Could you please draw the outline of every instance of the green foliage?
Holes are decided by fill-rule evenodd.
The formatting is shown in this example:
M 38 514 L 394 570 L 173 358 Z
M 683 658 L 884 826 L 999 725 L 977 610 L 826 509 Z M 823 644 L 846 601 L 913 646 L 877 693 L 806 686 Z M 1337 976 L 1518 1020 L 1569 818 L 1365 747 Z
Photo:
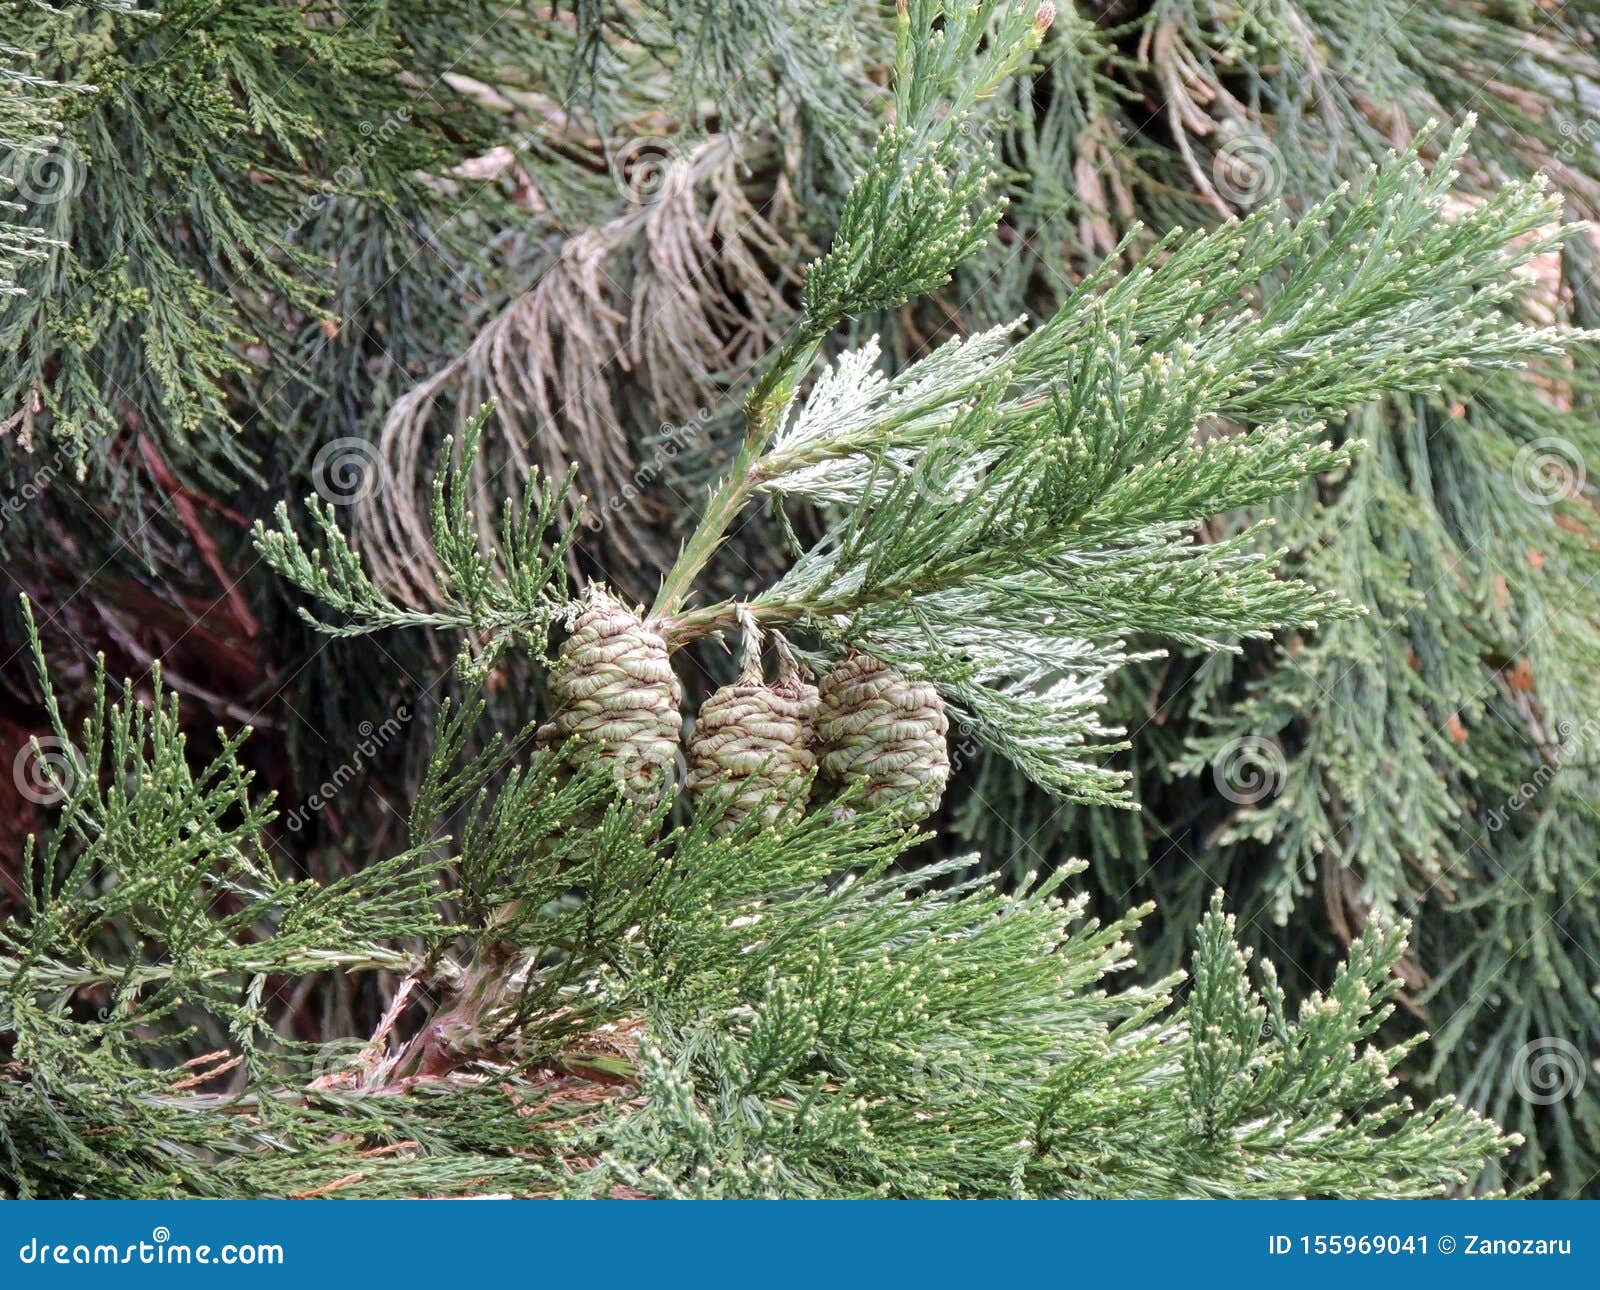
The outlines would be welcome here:
M 432 634 L 487 700 L 435 709 L 366 795 L 288 838 L 246 786 L 239 746 L 93 679 L 50 710 L 43 788 L 64 813 L 28 862 L 30 905 L 6 926 L 2 1031 L 21 1056 L 0 1080 L 6 1187 L 49 1194 L 597 1194 L 1435 1194 L 1537 1178 L 1571 1192 L 1594 1176 L 1600 1082 L 1581 1078 L 1600 1033 L 1592 982 L 1596 737 L 1592 374 L 1548 321 L 1600 322 L 1593 251 L 1530 176 L 1542 171 L 1576 216 L 1595 215 L 1593 4 L 1570 3 L 1531 26 L 1502 4 L 1068 4 L 1047 24 L 1030 6 L 770 4 L 294 4 L 8 4 L 0 109 L 11 205 L 1 218 L 0 323 L 15 359 L 0 383 L 8 487 L 48 493 L 3 515 L 12 577 L 57 592 L 59 637 L 106 631 L 140 672 L 249 595 L 250 681 L 165 671 L 186 698 L 261 726 L 252 763 L 292 790 L 306 744 L 334 763 L 391 688 L 436 689 Z M 646 595 L 674 546 L 652 613 L 675 648 L 718 669 L 708 637 L 781 626 L 815 665 L 860 644 L 944 692 L 972 780 L 941 840 L 914 853 L 887 819 L 823 817 L 729 842 L 675 808 L 641 813 L 528 743 L 536 677 L 577 575 Z M 383 485 L 375 498 L 281 506 L 322 481 L 324 452 L 354 443 Z M 1418 1090 L 1447 1090 L 1529 1139 L 1519 1147 L 1449 1100 L 1418 1110 L 1390 1092 L 1400 1062 Z M 1530 1085 L 1553 1038 L 1581 1058 L 1560 1097 Z M 1239 794 L 1222 771 L 1239 748 L 1267 759 L 1268 791 Z M 1565 298 L 1533 283 L 1561 246 Z M 589 538 L 574 525 L 577 487 L 597 499 Z M 186 617 L 164 639 L 145 593 Z M 411 837 L 397 840 L 393 804 L 411 798 Z M 1257 989 L 1236 938 L 1268 958 Z M 431 416 L 449 391 L 455 439 Z M 950 858 L 962 832 L 989 854 Z M 992 864 L 1018 892 L 973 878 Z
M 785 831 L 719 838 L 703 820 L 660 834 L 658 821 L 514 741 L 462 757 L 481 707 L 448 716 L 414 825 L 418 848 L 332 885 L 277 879 L 255 848 L 271 811 L 248 798 L 233 739 L 207 775 L 190 775 L 172 704 L 108 698 L 101 678 L 93 720 L 77 736 L 82 774 L 54 776 L 62 815 L 36 862 L 33 902 L 0 938 L 0 1023 L 15 1043 L 0 1085 L 0 1177 L 12 1195 L 273 1195 L 329 1189 L 350 1197 L 481 1192 L 683 1195 L 1438 1195 L 1505 1146 L 1490 1124 L 1448 1103 L 1405 1118 L 1388 1090 L 1394 1052 L 1372 1044 L 1399 936 L 1363 941 L 1331 995 L 1288 1021 L 1278 991 L 1254 995 L 1219 905 L 1206 919 L 1189 1002 L 1175 1009 L 1170 987 L 1102 989 L 1106 976 L 1124 969 L 1136 914 L 1102 927 L 1062 893 L 1070 868 L 1020 894 L 958 878 L 958 862 L 917 873 L 897 869 L 910 838 L 888 817 L 816 814 Z M 274 1035 L 267 980 L 296 981 L 325 970 L 408 972 L 401 1002 L 419 985 L 457 996 L 476 962 L 501 963 L 515 944 L 517 989 L 479 1020 L 473 1061 L 441 1071 L 383 1027 L 367 1043 L 330 1041 L 316 1055 Z M 145 935 L 135 957 L 106 956 L 99 939 L 128 927 Z M 464 802 L 459 849 L 434 825 Z M 211 1028 L 224 1035 L 221 1049 L 188 1057 Z M 437 878 L 452 874 L 448 912 Z
M 946 6 L 935 0 L 915 0 L 897 11 L 896 119 L 884 130 L 869 161 L 843 203 L 829 251 L 807 273 L 804 301 L 808 321 L 817 328 L 835 327 L 846 315 L 891 308 L 946 284 L 955 266 L 971 256 L 991 233 L 1003 207 L 992 198 L 993 177 L 966 137 L 973 124 L 973 107 L 1011 76 L 1037 45 L 1050 21 L 1022 5 L 1000 7 L 968 2 Z M 976 53 L 987 37 L 984 56 Z
M 1210 514 L 1259 503 L 1347 462 L 1349 450 L 1330 447 L 1312 413 L 1394 387 L 1424 389 L 1466 364 L 1485 369 L 1560 342 L 1484 309 L 1507 286 L 1509 269 L 1545 243 L 1510 249 L 1506 242 L 1549 222 L 1552 205 L 1531 186 L 1506 189 L 1469 230 L 1439 218 L 1451 164 L 1466 146 L 1460 135 L 1427 180 L 1412 160 L 1398 160 L 1291 224 L 1268 211 L 1203 236 L 1165 239 L 1150 268 L 1119 278 L 1103 267 L 1050 320 L 1013 345 L 1004 328 L 944 347 L 889 379 L 879 372 L 876 345 L 843 357 L 778 436 L 761 470 L 766 488 L 848 508 L 838 527 L 755 604 L 768 619 L 841 622 L 907 667 L 923 669 L 973 716 L 974 728 L 1047 788 L 1103 801 L 1117 780 L 1080 762 L 1102 732 L 1093 717 L 1107 676 L 1128 659 L 1122 642 L 1133 633 L 1209 647 L 1340 612 L 1327 597 L 1273 577 L 1270 553 L 1248 553 L 1249 534 L 1197 548 L 1187 535 Z M 1239 305 L 1256 282 L 1281 275 L 1283 284 L 1255 312 Z M 1207 439 L 1201 429 L 1222 420 L 1259 430 Z
M 339 527 L 334 504 L 312 496 L 306 500 L 311 522 L 323 544 L 308 551 L 301 543 L 286 504 L 278 504 L 275 530 L 257 522 L 254 539 L 264 561 L 279 575 L 346 620 L 331 624 L 302 605 L 301 613 L 314 627 L 334 635 L 358 635 L 393 627 L 423 627 L 472 633 L 471 670 L 487 671 L 505 648 L 516 640 L 531 641 L 541 651 L 552 622 L 569 606 L 564 561 L 576 532 L 552 532 L 571 495 L 571 478 L 556 488 L 543 487 L 536 475 L 523 500 L 507 499 L 501 515 L 498 547 L 484 551 L 476 518 L 468 508 L 470 486 L 464 475 L 474 462 L 485 411 L 468 426 L 457 458 L 450 440 L 445 443 L 446 466 L 435 479 L 431 514 L 433 547 L 441 567 L 443 607 L 436 611 L 420 611 L 398 602 L 375 584 Z
M 63 88 L 29 75 L 21 69 L 0 65 L 0 146 L 13 164 L 9 169 L 38 167 L 45 154 L 45 134 L 56 94 Z M 27 208 L 13 198 L 18 185 L 17 175 L 0 173 L 0 297 L 20 292 L 15 280 L 23 265 L 44 259 L 49 241 L 17 218 Z
M 1125 699 L 1138 724 L 1128 759 L 1146 815 L 1137 827 L 1084 814 L 1046 819 L 1038 835 L 969 810 L 970 836 L 1026 865 L 1043 843 L 1093 850 L 1103 891 L 1120 902 L 1131 889 L 1156 899 L 1166 919 L 1157 964 L 1176 963 L 1188 927 L 1216 883 L 1226 885 L 1251 942 L 1276 960 L 1290 989 L 1326 977 L 1332 957 L 1369 921 L 1416 920 L 1419 949 L 1402 964 L 1410 1003 L 1437 1035 L 1415 1058 L 1415 1077 L 1455 1091 L 1529 1139 L 1509 1175 L 1526 1182 L 1548 1169 L 1560 1194 L 1593 1189 L 1596 1088 L 1591 1072 L 1600 1019 L 1588 981 L 1595 934 L 1588 921 L 1594 650 L 1593 354 L 1583 346 L 1569 363 L 1535 361 L 1522 371 L 1491 371 L 1471 361 L 1430 397 L 1388 397 L 1329 420 L 1333 444 L 1366 443 L 1350 470 L 1210 526 L 1224 539 L 1271 517 L 1261 550 L 1286 548 L 1292 570 L 1368 611 L 1236 656 L 1179 661 Z M 1018 253 L 980 298 L 991 317 L 1054 295 L 1063 260 L 1084 270 L 1142 219 L 1128 250 L 1143 262 L 1171 226 L 1234 221 L 1278 196 L 1293 207 L 1318 200 L 1333 179 L 1356 180 L 1402 138 L 1439 148 L 1436 119 L 1483 118 L 1432 223 L 1396 239 L 1409 266 L 1412 246 L 1477 217 L 1505 186 L 1535 178 L 1560 196 L 1567 219 L 1596 215 L 1594 5 L 1532 14 L 1512 6 L 1289 3 L 1235 8 L 1180 2 L 1123 8 L 1121 32 L 1089 15 L 1059 24 L 1041 54 L 1042 71 L 1019 94 L 1011 150 L 1026 177 L 1010 190 Z M 1512 316 L 1593 326 L 1594 250 L 1585 233 L 1532 263 Z M 1548 1052 L 1558 1055 L 1548 1089 L 1536 1082 Z M 1015 793 L 989 773 L 985 798 Z M 1236 766 L 1253 767 L 1256 780 L 1229 782 Z M 1281 290 L 1282 274 L 1266 275 L 1263 295 Z M 976 259 L 970 291 L 994 261 Z M 1388 336 L 1409 343 L 1414 322 Z M 1533 240 L 1558 231 L 1551 215 Z
M 208 447 L 225 461 L 235 454 L 228 431 L 237 424 L 224 399 L 222 382 L 243 372 L 242 348 L 252 338 L 238 313 L 280 296 L 285 307 L 314 308 L 314 297 L 285 267 L 298 208 L 319 199 L 323 173 L 306 169 L 308 157 L 365 157 L 377 168 L 408 169 L 435 159 L 410 153 L 421 132 L 374 132 L 373 118 L 414 108 L 392 76 L 392 34 L 344 24 L 331 28 L 277 4 L 218 7 L 180 2 L 158 14 L 133 8 L 83 14 L 15 4 L 10 33 L 40 73 L 73 75 L 93 67 L 95 82 L 69 101 L 62 190 L 41 194 L 30 206 L 43 230 L 68 240 L 27 282 L 28 301 L 8 308 L 3 333 L 18 358 L 7 375 L 5 403 L 16 406 L 32 391 L 46 404 L 57 440 L 75 442 L 83 455 L 118 433 L 122 413 L 104 398 L 98 371 L 107 365 L 132 406 L 151 409 L 149 431 L 188 460 Z M 305 64 L 293 97 L 285 97 L 280 70 L 291 59 Z M 227 142 L 234 169 L 221 173 L 213 164 L 219 140 Z M 123 360 L 133 336 L 146 361 L 136 370 Z M 197 269 L 184 244 L 196 242 L 211 271 Z
M 791 341 L 753 389 L 745 445 L 656 601 L 675 644 L 731 626 L 737 614 L 867 645 L 909 672 L 930 677 L 970 720 L 970 730 L 1048 789 L 1090 801 L 1115 801 L 1121 778 L 1091 760 L 1119 746 L 1099 718 L 1107 678 L 1130 657 L 1124 641 L 1134 635 L 1214 648 L 1349 612 L 1337 599 L 1276 575 L 1274 553 L 1252 551 L 1253 533 L 1198 546 L 1188 534 L 1210 514 L 1267 501 L 1348 462 L 1350 449 L 1327 445 L 1314 414 L 1363 392 L 1424 391 L 1469 363 L 1482 370 L 1560 348 L 1560 337 L 1493 312 L 1517 265 L 1549 243 L 1525 237 L 1549 222 L 1552 206 L 1534 185 L 1514 186 L 1461 222 L 1440 218 L 1450 170 L 1466 145 L 1458 135 L 1430 178 L 1412 158 L 1399 158 L 1293 223 L 1270 210 L 1205 235 L 1165 240 L 1157 267 L 1119 276 L 1107 263 L 1051 319 L 1013 343 L 1007 327 L 946 345 L 891 378 L 880 374 L 875 344 L 843 356 L 795 409 L 793 389 L 811 360 L 811 344 Z M 356 620 L 336 632 L 402 625 L 453 626 L 491 634 L 490 657 L 519 628 L 538 642 L 559 608 L 561 543 L 547 556 L 537 548 L 561 501 L 546 492 L 502 541 L 508 576 L 498 580 L 478 550 L 460 479 L 474 472 L 472 428 L 465 471 L 453 466 L 436 489 L 433 529 L 446 584 L 437 612 L 404 609 L 377 590 L 323 507 L 312 509 L 328 539 L 329 564 L 300 550 L 286 511 L 256 545 L 273 569 Z M 832 531 L 745 608 L 726 603 L 675 613 L 727 527 L 756 488 L 839 507 Z M 1263 277 L 1282 276 L 1281 288 L 1253 310 L 1240 303 Z M 1207 439 L 1202 429 L 1225 419 L 1245 430 Z M 928 245 L 942 238 L 935 221 L 912 221 Z
M 453 305 L 408 339 L 394 334 L 393 318 L 457 293 L 474 253 L 459 222 L 498 198 L 492 184 L 463 189 L 440 176 L 495 141 L 493 114 L 444 80 L 497 61 L 476 37 L 494 12 L 469 0 L 436 5 L 216 3 L 182 0 L 172 4 L 7 5 L 8 81 L 50 82 L 49 123 L 5 158 L 20 208 L 13 220 L 34 239 L 32 261 L 13 273 L 21 292 L 0 302 L 0 342 L 12 357 L 0 379 L 0 423 L 7 424 L 6 483 L 37 476 L 43 454 L 90 486 L 80 494 L 56 487 L 52 503 L 98 536 L 103 516 L 119 536 L 104 559 L 187 572 L 166 498 L 176 487 L 226 497 L 307 462 L 323 440 L 354 432 L 348 407 L 332 423 L 304 408 L 309 389 L 327 407 L 331 389 L 382 385 L 436 345 L 459 317 Z M 49 529 L 50 513 L 38 508 L 6 540 L 13 551 Z M 508 59 L 538 34 L 510 22 L 494 50 Z

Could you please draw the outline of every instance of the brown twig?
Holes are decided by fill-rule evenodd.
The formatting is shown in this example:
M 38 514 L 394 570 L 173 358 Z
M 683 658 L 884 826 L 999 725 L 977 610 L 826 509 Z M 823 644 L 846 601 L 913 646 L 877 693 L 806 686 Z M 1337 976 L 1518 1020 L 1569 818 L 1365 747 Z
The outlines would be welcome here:
M 200 521 L 192 494 L 179 483 L 148 436 L 140 432 L 137 440 L 140 453 L 154 481 L 167 491 L 189 535 L 201 557 L 223 588 L 223 595 L 238 626 L 246 637 L 253 638 L 259 634 L 259 624 L 251 613 L 235 580 L 228 575 L 215 542 Z M 235 516 L 242 525 L 244 518 Z M 223 508 L 223 514 L 234 515 Z

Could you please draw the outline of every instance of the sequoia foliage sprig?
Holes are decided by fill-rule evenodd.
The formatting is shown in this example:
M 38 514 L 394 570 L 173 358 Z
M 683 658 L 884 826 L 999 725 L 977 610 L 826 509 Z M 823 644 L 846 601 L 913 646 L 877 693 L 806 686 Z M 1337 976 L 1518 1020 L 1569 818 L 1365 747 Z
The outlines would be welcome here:
M 1533 316 L 1525 267 L 1577 242 L 1544 187 L 1480 173 L 1551 131 L 1488 113 L 1478 153 L 1422 124 L 1462 106 L 1433 75 L 1408 140 L 1335 88 L 1335 113 L 1284 88 L 1323 57 L 1293 23 L 1163 3 L 1116 35 L 1087 8 L 908 1 L 895 21 L 893 121 L 851 133 L 888 42 L 863 7 L 857 59 L 819 57 L 806 5 L 734 6 L 703 47 L 666 39 L 693 16 L 674 1 L 510 16 L 501 55 L 455 66 L 477 6 L 361 7 L 369 26 L 319 29 L 307 113 L 260 73 L 300 31 L 300 10 L 176 6 L 233 74 L 171 71 L 149 12 L 132 4 L 30 14 L 30 51 L 68 82 L 104 47 L 121 105 L 181 109 L 119 112 L 91 94 L 62 137 L 94 140 L 81 200 L 24 214 L 78 225 L 21 233 L 18 404 L 105 483 L 142 470 L 182 523 L 115 568 L 226 569 L 195 507 L 250 536 L 264 581 L 339 647 L 365 641 L 427 709 L 395 793 L 351 808 L 379 825 L 414 796 L 405 835 L 330 822 L 316 846 L 289 841 L 243 767 L 252 745 L 183 728 L 182 712 L 155 681 L 109 690 L 103 664 L 80 687 L 89 722 L 68 719 L 28 619 L 49 739 L 30 749 L 59 818 L 26 860 L 22 902 L 0 936 L 0 1180 L 17 1195 L 1442 1195 L 1481 1185 L 1518 1142 L 1449 1097 L 1420 1107 L 1394 1093 L 1401 1061 L 1544 1136 L 1569 1171 L 1585 1158 L 1591 1102 L 1540 1113 L 1508 1098 L 1505 1055 L 1479 1038 L 1497 985 L 1512 999 L 1504 1034 L 1580 1034 L 1593 1020 L 1568 948 L 1594 944 L 1582 914 L 1588 785 L 1568 776 L 1542 812 L 1467 847 L 1478 891 L 1457 905 L 1465 950 L 1431 921 L 1406 951 L 1403 914 L 1445 881 L 1483 744 L 1502 789 L 1587 742 L 1485 735 L 1464 751 L 1440 705 L 1545 619 L 1571 629 L 1530 645 L 1544 695 L 1573 701 L 1593 637 L 1581 621 L 1592 518 L 1576 497 L 1532 510 L 1510 485 L 1520 448 L 1582 427 L 1549 402 L 1589 397 L 1562 333 Z M 748 685 L 764 689 L 764 650 L 832 677 L 871 675 L 838 709 L 815 783 L 758 782 L 736 819 L 721 788 L 677 801 L 674 770 L 625 759 L 640 744 L 676 749 L 685 658 L 737 634 Z M 1247 732 L 1280 734 L 1296 755 L 1282 795 L 1230 811 L 1202 865 L 1155 872 L 1168 939 L 1141 956 L 1150 908 L 1126 913 L 1130 827 L 1093 812 L 1144 801 L 1153 832 L 1174 820 L 1147 790 Z M 1009 887 L 948 841 L 927 865 L 906 822 L 947 790 L 946 704 L 961 742 L 984 746 L 1049 796 L 1047 831 L 1010 849 L 1046 851 L 1052 872 L 1013 863 Z M 744 412 L 649 484 L 700 489 L 675 560 L 622 570 L 646 511 L 627 506 L 628 545 L 576 525 L 577 491 L 628 475 L 629 430 L 726 396 Z M 1302 180 L 1283 205 L 1247 198 L 1215 165 L 1259 118 L 1228 70 L 1264 87 L 1282 121 L 1339 119 L 1350 139 L 1283 133 Z M 1260 912 L 1295 913 L 1319 879 L 1346 945 L 1318 962 L 1323 988 L 1246 966 Z M 348 511 L 324 499 L 272 509 L 323 446 L 359 443 L 385 490 Z M 1169 647 L 1199 730 L 1122 732 L 1117 711 Z M 399 627 L 456 651 L 467 701 L 436 705 L 388 651 Z M 700 97 L 656 91 L 761 46 L 705 141 Z M 1454 715 L 1545 725 L 1519 669 Z M 514 395 L 445 440 L 427 415 L 456 383 Z M 167 134 L 164 169 L 141 189 L 122 130 L 148 118 Z M 653 206 L 617 146 L 679 141 Z M 165 215 L 122 273 L 104 236 L 127 209 Z M 1085 825 L 1107 918 L 1092 917 L 1059 822 Z M 244 515 L 206 495 L 257 471 L 263 448 L 283 469 Z M 1400 986 L 1444 1023 L 1436 1050 L 1394 1035 Z M 115 481 L 59 501 L 143 522 L 149 506 Z M 891 736 L 894 765 L 841 786 L 821 772 L 863 764 L 848 741 Z M 1531 523 L 1543 540 L 1499 586 L 1475 547 L 1512 548 Z M 1177 137 L 1169 156 L 1122 125 L 1158 98 Z M 1520 48 L 1469 5 L 1474 59 Z M 372 103 L 422 115 L 363 151 Z M 1534 946 L 1524 973 L 1480 953 L 1485 942 Z M 1400 775 L 1374 774 L 1373 744 L 1411 749 Z M 553 721 L 521 724 L 547 666 Z M 26 517 L 27 547 L 49 548 L 56 512 Z M 649 609 L 617 598 L 623 579 L 657 590 Z M 806 220 L 825 248 L 798 280 Z M 1299 668 L 1261 663 L 1283 631 Z M 717 564 L 761 548 L 731 588 Z M 798 697 L 784 729 L 821 732 Z M 689 301 L 656 329 L 646 301 Z M 1404 82 L 1413 48 L 1371 74 Z M 74 274 L 97 289 L 86 333 Z M 1407 582 L 1440 581 L 1446 613 Z M 539 470 L 571 445 L 575 474 Z M 923 345 L 930 315 L 959 337 Z M 325 998 L 315 1040 L 295 1028 Z M 1320 713 L 1330 681 L 1353 703 Z
M 1120 276 L 1109 261 L 1038 328 L 1003 327 L 943 346 L 890 378 L 880 371 L 876 344 L 842 355 L 803 399 L 797 394 L 829 316 L 805 315 L 750 394 L 742 445 L 660 588 L 650 616 L 675 648 L 749 618 L 868 648 L 907 672 L 932 679 L 981 741 L 1001 751 L 1044 788 L 1096 803 L 1118 800 L 1122 776 L 1097 763 L 1121 745 L 1099 717 L 1108 678 L 1131 658 L 1127 640 L 1155 638 L 1212 649 L 1350 613 L 1349 603 L 1277 574 L 1275 555 L 1251 529 L 1209 545 L 1192 542 L 1193 527 L 1219 512 L 1266 505 L 1310 479 L 1347 466 L 1355 445 L 1332 446 L 1317 415 L 1364 393 L 1425 392 L 1469 367 L 1482 371 L 1561 351 L 1571 338 L 1503 315 L 1494 304 L 1516 290 L 1515 267 L 1561 239 L 1552 201 L 1538 185 L 1511 185 L 1462 219 L 1441 218 L 1464 131 L 1427 175 L 1414 156 L 1397 157 L 1294 221 L 1271 209 L 1209 233 L 1167 237 L 1150 267 Z M 560 557 L 540 551 L 557 505 L 547 495 L 501 546 L 502 582 L 481 561 L 460 488 L 452 483 L 435 500 L 435 541 L 448 577 L 445 601 L 479 603 L 432 614 L 386 605 L 325 509 L 311 511 L 326 536 L 333 575 L 302 549 L 285 512 L 256 545 L 273 569 L 352 618 L 338 632 L 407 624 L 468 626 L 502 640 L 506 622 L 521 623 L 540 652 Z M 772 586 L 746 601 L 687 606 L 695 581 L 744 507 L 761 492 L 836 508 L 830 530 Z M 920 158 L 876 155 L 859 187 L 881 194 L 913 180 Z M 872 237 L 920 230 L 933 243 L 945 238 L 938 224 L 882 209 Z M 873 255 L 837 241 L 818 267 L 842 256 L 870 293 Z M 1281 289 L 1251 308 L 1254 285 L 1277 274 Z M 1238 432 L 1207 436 L 1205 427 L 1227 423 Z
M 99 677 L 94 717 L 81 728 L 58 727 L 61 822 L 29 864 L 30 909 L 0 926 L 0 1024 L 12 1046 L 0 1083 L 0 1183 L 11 1196 L 535 1195 L 782 1196 L 1436 1195 L 1453 1189 L 1507 1144 L 1490 1123 L 1452 1103 L 1414 1109 L 1391 1093 L 1396 1050 L 1372 1041 L 1392 996 L 1400 932 L 1364 937 L 1330 993 L 1291 1018 L 1271 977 L 1253 988 L 1219 903 L 1204 919 L 1189 998 L 1174 1002 L 1176 980 L 1106 991 L 1103 981 L 1128 967 L 1128 938 L 1141 912 L 1102 926 L 1063 892 L 1073 867 L 1012 894 L 950 862 L 928 872 L 898 867 L 911 838 L 891 814 L 811 815 L 728 835 L 703 817 L 665 833 L 593 775 L 568 775 L 558 756 L 511 743 L 467 754 L 481 704 L 448 715 L 413 822 L 415 847 L 335 884 L 279 879 L 261 845 L 273 812 L 250 797 L 236 737 L 202 777 L 190 775 L 174 702 L 111 695 Z M 272 983 L 305 982 L 329 971 L 378 973 L 398 986 L 376 1033 L 307 1047 L 274 1032 Z M 464 1018 L 442 1010 L 407 1043 L 394 1030 L 408 1003 L 470 985 L 462 952 L 513 943 L 513 984 Z M 445 1019 L 459 1065 L 433 1064 Z M 437 831 L 445 814 L 461 821 L 458 841 Z

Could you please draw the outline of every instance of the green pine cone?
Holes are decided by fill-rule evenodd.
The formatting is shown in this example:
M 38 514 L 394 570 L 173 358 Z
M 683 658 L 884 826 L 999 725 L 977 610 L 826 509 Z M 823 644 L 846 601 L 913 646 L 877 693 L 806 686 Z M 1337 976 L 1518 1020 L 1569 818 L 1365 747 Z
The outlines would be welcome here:
M 843 785 L 865 781 L 867 805 L 896 804 L 915 819 L 936 811 L 951 772 L 946 739 L 949 725 L 942 698 L 930 683 L 908 680 L 882 662 L 854 650 L 820 679 L 817 724 L 822 769 Z
M 682 689 L 670 663 L 667 644 L 659 631 L 603 592 L 596 592 L 562 646 L 548 682 L 556 712 L 539 734 L 540 742 L 548 747 L 575 743 L 568 755 L 581 765 L 600 759 L 613 765 L 624 795 L 657 797 L 674 783 L 680 755 Z
M 716 831 L 724 833 L 737 829 L 758 811 L 765 826 L 796 817 L 804 811 L 809 795 L 810 776 L 816 764 L 814 723 L 819 691 L 794 674 L 769 685 L 758 678 L 748 678 L 720 688 L 703 702 L 689 744 L 687 790 L 697 803 L 717 794 L 727 798 Z

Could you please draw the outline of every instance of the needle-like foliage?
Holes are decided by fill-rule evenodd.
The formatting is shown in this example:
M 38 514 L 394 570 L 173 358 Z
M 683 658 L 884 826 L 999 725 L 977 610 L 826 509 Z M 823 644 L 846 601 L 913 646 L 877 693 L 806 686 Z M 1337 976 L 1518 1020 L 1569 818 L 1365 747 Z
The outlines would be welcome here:
M 0 332 L 15 360 L 0 378 L 0 550 L 43 612 L 9 615 L 17 711 L 0 717 L 18 788 L 5 937 L 0 1119 L 8 1190 L 43 1194 L 1402 1195 L 1589 1184 L 1597 1141 L 1596 846 L 1594 383 L 1568 326 L 1600 322 L 1585 216 L 1597 208 L 1595 5 L 1264 3 L 613 3 L 537 4 L 0 2 Z M 860 649 L 943 695 L 957 775 L 928 841 L 851 802 L 731 833 L 704 802 L 637 802 L 544 733 L 545 670 L 602 582 L 644 621 L 686 691 L 681 715 L 730 670 L 721 642 L 770 638 L 815 672 Z M 1395 1098 L 1399 1062 L 1422 1102 Z
M 957 881 L 959 861 L 917 873 L 896 865 L 912 839 L 889 817 L 815 815 L 784 830 L 729 838 L 699 819 L 661 835 L 652 816 L 514 742 L 461 756 L 481 704 L 445 718 L 408 851 L 337 883 L 282 880 L 259 847 L 273 813 L 250 797 L 235 736 L 203 775 L 189 773 L 174 700 L 108 694 L 101 675 L 90 721 L 60 729 L 45 781 L 61 796 L 59 822 L 29 862 L 29 906 L 0 929 L 0 1023 L 11 1049 L 0 1083 L 0 1181 L 8 1195 L 197 1195 L 1114 1196 L 1433 1195 L 1453 1189 L 1506 1144 L 1490 1123 L 1451 1103 L 1416 1110 L 1393 1094 L 1394 1051 L 1372 1040 L 1393 991 L 1399 934 L 1364 938 L 1330 993 L 1290 1017 L 1270 976 L 1258 994 L 1219 903 L 1205 918 L 1187 1001 L 1174 1000 L 1176 982 L 1104 989 L 1128 965 L 1128 936 L 1142 911 L 1100 926 L 1063 890 L 1073 868 L 1008 895 L 991 880 Z M 273 994 L 327 972 L 377 972 L 401 983 L 377 1033 L 308 1047 L 273 1032 Z M 463 1064 L 442 1069 L 393 1031 L 407 1002 L 450 992 L 507 937 L 520 947 L 511 990 L 450 1032 Z M 438 832 L 442 812 L 461 822 L 458 843 Z

